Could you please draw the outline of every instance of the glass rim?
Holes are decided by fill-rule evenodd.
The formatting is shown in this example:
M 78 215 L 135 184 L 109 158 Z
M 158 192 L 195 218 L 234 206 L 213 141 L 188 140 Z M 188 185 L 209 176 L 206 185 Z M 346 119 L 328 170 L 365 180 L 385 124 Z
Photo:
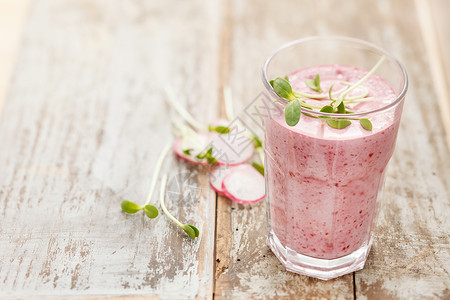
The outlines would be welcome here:
M 404 81 L 402 89 L 393 101 L 386 105 L 376 109 L 362 112 L 352 113 L 351 116 L 363 116 L 384 111 L 396 106 L 404 98 L 408 88 L 408 77 L 405 69 L 398 59 L 384 49 L 366 41 L 355 38 L 340 36 L 316 36 L 312 37 L 302 38 L 284 44 L 268 57 L 263 65 L 262 72 L 262 81 L 267 91 L 276 99 L 286 104 L 290 101 L 281 97 L 275 93 L 267 77 L 267 70 L 270 63 L 274 57 L 282 51 L 301 43 L 318 40 L 332 40 L 352 42 L 369 47 L 378 51 L 396 63 L 403 75 Z M 310 114 L 341 118 L 347 118 L 350 116 L 337 113 L 329 113 L 316 111 L 302 106 L 301 110 Z

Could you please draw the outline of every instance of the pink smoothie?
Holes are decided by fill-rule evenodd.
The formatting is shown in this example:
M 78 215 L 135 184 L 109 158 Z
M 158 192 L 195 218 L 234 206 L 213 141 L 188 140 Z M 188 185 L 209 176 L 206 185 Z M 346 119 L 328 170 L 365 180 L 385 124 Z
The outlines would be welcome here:
M 267 119 L 265 123 L 266 131 L 266 173 L 270 206 L 269 228 L 277 237 L 282 245 L 304 255 L 317 258 L 332 259 L 345 256 L 369 243 L 377 204 L 377 195 L 382 185 L 384 171 L 393 152 L 399 121 L 391 110 L 382 114 L 369 117 L 373 125 L 372 131 L 367 131 L 360 126 L 358 121 L 344 129 L 334 129 L 325 124 L 322 120 L 302 115 L 299 123 L 294 128 L 287 125 L 283 115 Z M 333 90 L 337 91 L 344 86 L 338 83 L 342 80 L 356 82 L 368 72 L 344 65 L 326 65 L 302 69 L 288 76 L 294 90 L 315 93 L 304 84 L 305 78 L 314 78 L 318 72 L 321 77 L 322 90 L 327 91 L 331 84 L 335 83 Z M 377 97 L 372 101 L 363 103 L 348 105 L 348 109 L 356 112 L 369 111 L 386 105 L 395 99 L 394 91 L 384 80 L 374 74 L 362 85 L 369 90 L 369 97 Z M 309 101 L 322 106 L 329 103 L 329 100 Z M 357 89 L 352 95 L 362 92 Z

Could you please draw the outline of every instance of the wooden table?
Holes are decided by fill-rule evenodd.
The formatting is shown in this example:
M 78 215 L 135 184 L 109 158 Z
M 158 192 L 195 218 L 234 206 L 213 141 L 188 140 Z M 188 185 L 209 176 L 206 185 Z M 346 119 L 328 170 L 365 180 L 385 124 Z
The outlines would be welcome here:
M 6 94 L 0 123 L 0 298 L 48 296 L 107 297 L 129 295 L 182 299 L 334 298 L 345 299 L 450 299 L 450 293 L 450 206 L 450 100 L 450 39 L 449 2 L 445 0 L 315 1 L 242 1 L 234 0 L 188 1 L 169 1 L 36 0 L 31 3 L 26 19 L 10 22 L 7 28 L 19 32 L 20 23 L 26 23 L 19 46 L 9 57 L 16 57 L 12 79 L 1 94 Z M 276 48 L 287 41 L 313 35 L 347 35 L 367 40 L 389 50 L 403 62 L 409 74 L 410 84 L 396 150 L 389 169 L 376 238 L 365 269 L 327 282 L 286 272 L 266 245 L 264 201 L 251 205 L 239 205 L 217 195 L 208 185 L 207 169 L 194 167 L 171 156 L 162 169 L 173 178 L 178 174 L 194 174 L 193 184 L 198 188 L 198 197 L 185 200 L 171 198 L 167 206 L 175 215 L 198 226 L 202 235 L 192 241 L 163 215 L 151 221 L 142 215 L 126 215 L 119 210 L 122 198 L 144 202 L 159 151 L 172 140 L 170 118 L 176 115 L 164 102 L 163 88 L 168 82 L 179 95 L 179 99 L 197 119 L 205 123 L 224 114 L 222 89 L 229 85 L 234 94 L 236 114 L 242 111 L 261 92 L 260 71 L 264 59 Z M 29 1 L 23 1 L 23 11 L 28 11 Z M 13 61 L 4 55 L 2 63 Z

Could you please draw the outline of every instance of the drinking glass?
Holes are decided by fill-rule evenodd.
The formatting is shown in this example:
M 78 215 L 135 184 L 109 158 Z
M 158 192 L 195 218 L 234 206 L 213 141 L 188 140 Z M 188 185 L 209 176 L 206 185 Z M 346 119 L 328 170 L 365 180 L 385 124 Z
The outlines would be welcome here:
M 372 243 L 376 217 L 382 193 L 387 165 L 393 153 L 408 82 L 405 69 L 393 56 L 382 49 L 365 41 L 344 37 L 314 37 L 294 41 L 283 46 L 268 58 L 263 67 L 262 75 L 267 112 L 264 120 L 265 136 L 264 148 L 265 156 L 266 202 L 269 246 L 287 270 L 325 280 L 337 277 L 363 268 Z M 369 71 L 384 55 L 385 59 L 375 73 L 392 88 L 395 95 L 389 104 L 372 110 L 350 114 L 322 113 L 302 107 L 301 121 L 293 127 L 286 125 L 284 110 L 288 101 L 274 92 L 269 80 L 287 75 L 304 68 L 332 64 L 352 66 Z M 344 129 L 331 129 L 325 121 L 330 119 L 339 120 L 350 119 L 351 125 Z M 363 129 L 358 122 L 361 118 L 370 120 L 374 128 L 370 131 Z M 303 133 L 300 126 L 307 126 L 318 129 Z

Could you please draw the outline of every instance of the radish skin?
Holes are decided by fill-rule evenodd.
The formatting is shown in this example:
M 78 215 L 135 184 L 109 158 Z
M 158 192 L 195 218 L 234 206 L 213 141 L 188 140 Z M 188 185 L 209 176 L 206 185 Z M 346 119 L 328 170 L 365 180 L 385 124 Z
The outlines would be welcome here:
M 232 129 L 231 133 L 225 134 L 212 134 L 212 141 L 213 151 L 212 155 L 217 159 L 220 165 L 226 165 L 235 166 L 240 165 L 247 162 L 253 156 L 254 152 L 254 147 L 252 141 L 242 133 L 236 133 L 236 129 Z
M 224 177 L 232 170 L 237 167 L 223 166 L 219 165 L 212 170 L 210 174 L 210 184 L 213 189 L 218 193 L 222 195 L 224 195 L 224 190 L 222 189 L 222 185 Z
M 265 196 L 265 184 L 264 177 L 255 169 L 250 164 L 247 164 L 234 168 L 227 173 L 223 179 L 222 186 L 223 193 L 229 198 L 235 202 L 244 204 L 256 202 L 262 200 Z
M 181 158 L 195 164 L 206 165 L 209 163 L 205 160 L 201 160 L 196 158 L 196 154 L 197 155 L 206 148 L 210 139 L 208 134 L 198 134 L 196 138 L 188 136 L 176 138 L 173 144 L 172 148 L 175 154 Z M 194 149 L 191 151 L 191 155 L 187 155 L 182 151 L 187 149 Z

